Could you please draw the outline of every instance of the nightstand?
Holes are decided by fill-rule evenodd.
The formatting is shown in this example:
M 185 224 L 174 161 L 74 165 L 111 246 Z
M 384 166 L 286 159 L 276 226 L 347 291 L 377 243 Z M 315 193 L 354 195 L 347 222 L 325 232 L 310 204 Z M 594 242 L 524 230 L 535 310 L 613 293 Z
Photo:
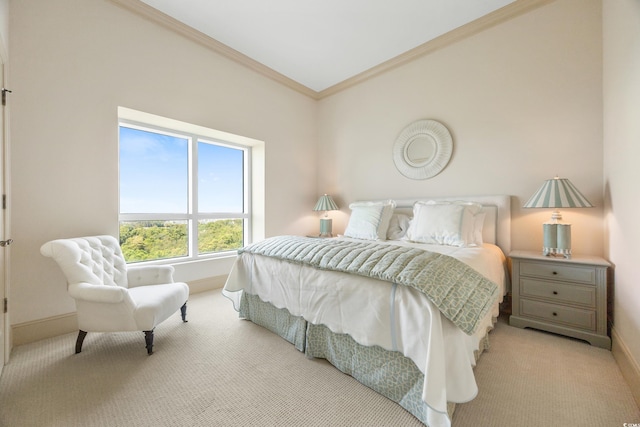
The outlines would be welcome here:
M 570 259 L 545 256 L 538 252 L 514 251 L 509 254 L 512 262 L 512 314 L 509 319 L 510 325 L 522 328 L 530 327 L 584 340 L 593 345 L 607 349 L 611 349 L 611 340 L 607 334 L 607 273 L 610 263 L 600 257 L 575 255 Z

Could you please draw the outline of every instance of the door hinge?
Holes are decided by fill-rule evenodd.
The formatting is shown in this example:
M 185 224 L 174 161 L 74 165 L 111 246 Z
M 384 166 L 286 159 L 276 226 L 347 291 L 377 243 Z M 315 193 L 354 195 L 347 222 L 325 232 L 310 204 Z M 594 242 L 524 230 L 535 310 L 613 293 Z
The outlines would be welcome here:
M 4 305 L 3 312 L 6 314 L 8 311 L 8 299 L 6 298 L 4 298 L 4 300 L 3 307 Z

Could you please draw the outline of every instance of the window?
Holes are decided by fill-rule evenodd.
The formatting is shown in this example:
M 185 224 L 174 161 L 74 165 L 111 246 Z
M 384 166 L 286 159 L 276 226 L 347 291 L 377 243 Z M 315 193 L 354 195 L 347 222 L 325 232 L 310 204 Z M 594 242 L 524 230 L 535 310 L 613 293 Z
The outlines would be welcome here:
M 250 176 L 251 147 L 199 134 L 124 120 L 119 123 L 120 205 L 119 214 L 120 243 L 127 262 L 173 259 L 189 260 L 215 256 L 239 249 L 250 241 Z

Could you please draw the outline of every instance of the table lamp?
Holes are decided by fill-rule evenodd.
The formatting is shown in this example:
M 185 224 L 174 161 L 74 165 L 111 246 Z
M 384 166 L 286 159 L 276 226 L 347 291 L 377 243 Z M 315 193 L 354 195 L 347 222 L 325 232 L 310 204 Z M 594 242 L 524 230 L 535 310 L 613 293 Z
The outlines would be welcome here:
M 543 184 L 529 200 L 524 204 L 523 208 L 555 208 L 551 216 L 551 220 L 543 224 L 543 255 L 548 256 L 562 255 L 566 258 L 571 258 L 571 224 L 561 223 L 562 217 L 558 208 L 585 208 L 593 206 L 579 190 L 566 178 L 560 178 L 556 176 L 552 179 L 546 180 Z
M 315 211 L 325 211 L 324 218 L 320 218 L 320 237 L 332 237 L 332 219 L 328 217 L 328 211 L 338 210 L 338 207 L 329 195 L 325 194 L 321 196 L 313 209 Z

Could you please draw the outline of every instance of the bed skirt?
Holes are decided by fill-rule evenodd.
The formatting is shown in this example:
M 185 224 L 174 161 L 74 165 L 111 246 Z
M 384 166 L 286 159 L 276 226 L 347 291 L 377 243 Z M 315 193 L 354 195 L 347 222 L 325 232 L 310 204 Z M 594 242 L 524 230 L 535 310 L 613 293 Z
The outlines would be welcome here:
M 276 308 L 272 304 L 264 302 L 257 296 L 243 292 L 239 309 L 239 316 L 262 326 L 293 344 L 297 350 L 304 352 L 309 357 L 324 358 L 341 371 L 353 377 L 361 383 L 397 403 L 427 426 L 427 404 L 421 399 L 424 382 L 424 376 L 416 366 L 413 361 L 398 352 L 386 350 L 378 346 L 363 346 L 354 341 L 349 335 L 332 333 L 326 326 L 310 324 L 301 317 L 291 315 L 288 310 Z M 477 360 L 482 352 L 489 347 L 488 330 L 475 355 Z M 448 403 L 448 412 L 450 420 L 455 409 L 455 403 Z
M 307 322 L 301 317 L 291 315 L 287 309 L 279 309 L 268 303 L 263 302 L 258 296 L 248 294 L 243 292 L 239 308 L 239 317 L 249 320 L 267 329 L 283 338 L 295 346 L 299 351 L 304 352 L 305 348 Z

